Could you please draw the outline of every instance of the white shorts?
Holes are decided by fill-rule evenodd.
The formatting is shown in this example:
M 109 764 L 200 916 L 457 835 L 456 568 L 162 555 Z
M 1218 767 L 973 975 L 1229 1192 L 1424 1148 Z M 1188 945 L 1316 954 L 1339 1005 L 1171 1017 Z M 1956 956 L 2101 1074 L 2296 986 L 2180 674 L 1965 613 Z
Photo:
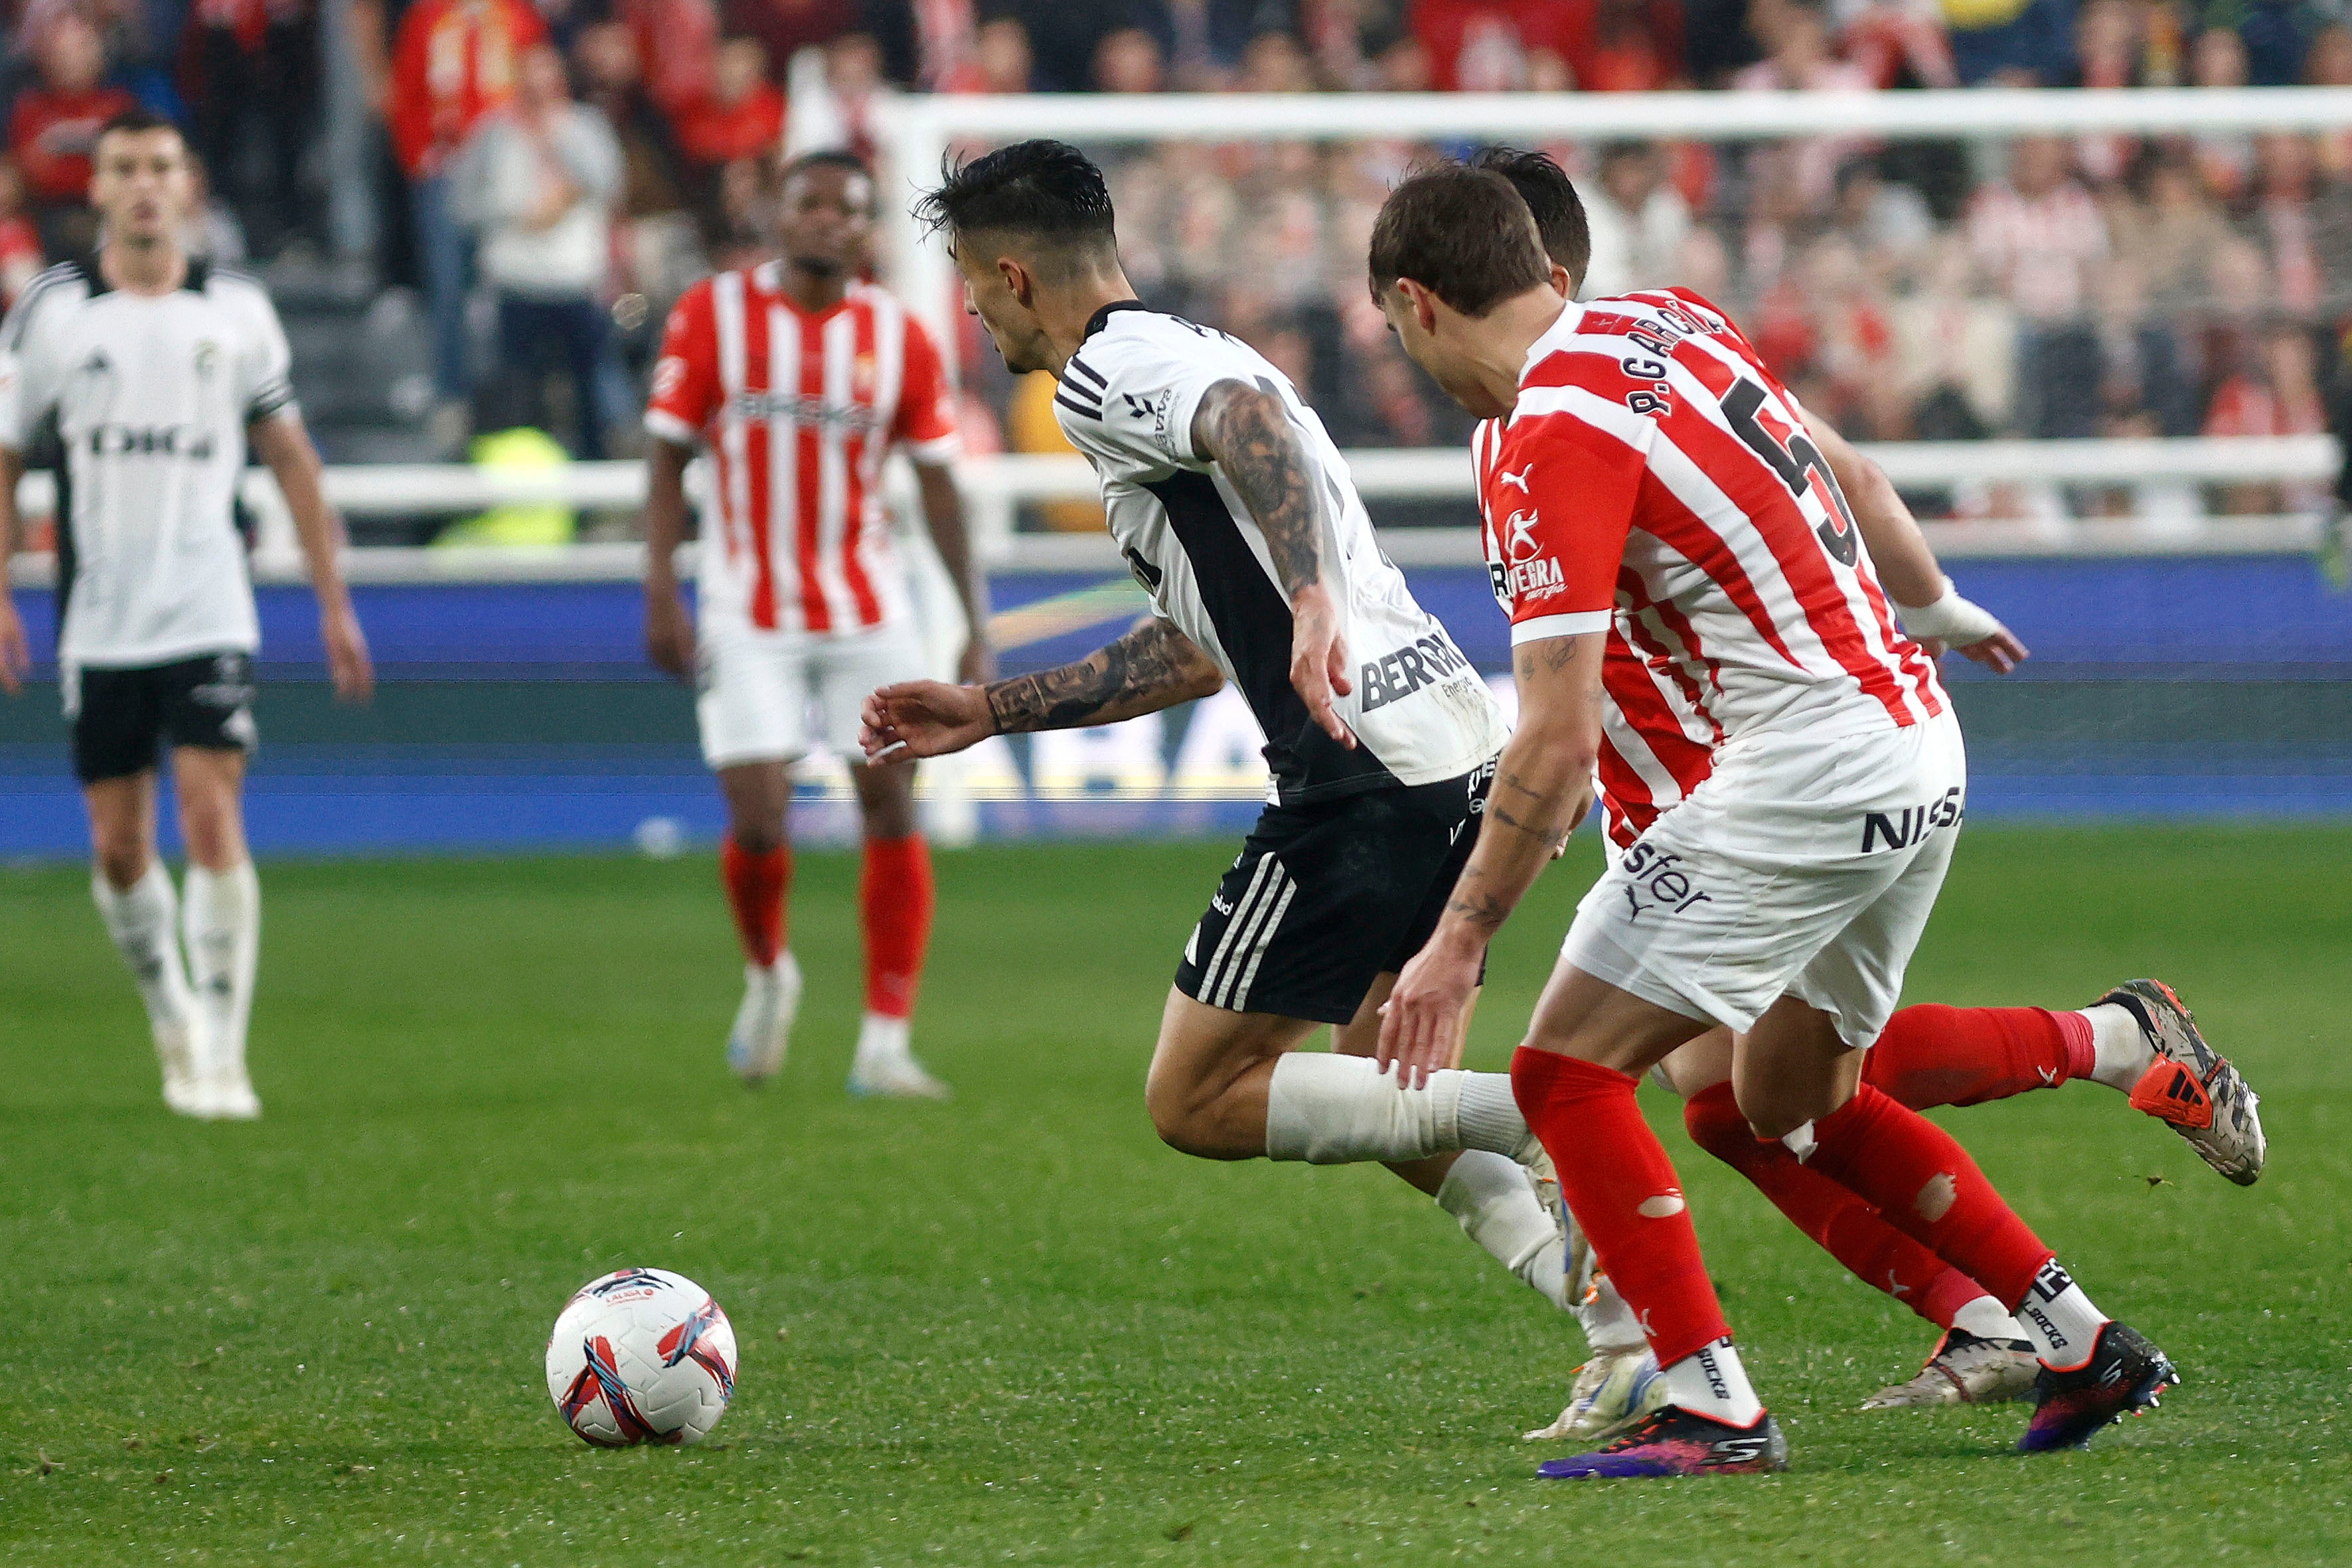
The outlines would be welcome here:
M 1949 714 L 1904 730 L 1822 742 L 1801 735 L 1753 736 L 1725 746 L 1710 776 L 1618 858 L 1583 898 L 1561 952 L 1565 962 L 1659 1006 L 1746 1031 L 1784 994 L 1832 1016 L 1849 1046 L 1870 1046 L 1895 1010 L 1904 976 L 1948 866 L 1967 792 L 1965 751 L 1957 721 Z
M 820 744 L 853 760 L 858 755 L 857 734 L 862 700 L 878 687 L 923 678 L 929 673 L 924 649 L 912 624 L 901 620 L 862 632 L 816 634 L 769 631 L 723 625 L 703 626 L 699 645 L 698 721 L 704 760 L 714 770 L 750 763 L 794 761 Z

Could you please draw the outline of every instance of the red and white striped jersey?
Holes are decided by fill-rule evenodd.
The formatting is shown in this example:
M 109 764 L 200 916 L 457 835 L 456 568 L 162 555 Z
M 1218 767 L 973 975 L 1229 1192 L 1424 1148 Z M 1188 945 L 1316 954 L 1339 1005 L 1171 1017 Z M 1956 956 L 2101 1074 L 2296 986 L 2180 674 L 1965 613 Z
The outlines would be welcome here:
M 889 540 L 882 488 L 882 462 L 895 444 L 925 464 L 945 462 L 959 452 L 951 392 L 940 354 L 923 328 L 887 291 L 858 283 L 830 310 L 805 313 L 782 290 L 777 263 L 716 275 L 688 290 L 670 313 L 645 422 L 651 435 L 681 445 L 706 445 L 713 460 L 714 529 L 706 525 L 698 586 L 700 611 L 762 628 L 831 634 L 867 629 L 910 614 L 910 601 Z
M 1519 642 L 1606 631 L 1604 736 L 1598 769 L 1612 839 L 1626 845 L 1707 776 L 1717 747 L 1751 732 L 1800 732 L 1817 740 L 1916 724 L 1947 706 L 1930 659 L 1899 630 L 1836 482 L 1790 395 L 1729 321 L 1694 292 L 1664 289 L 1572 305 L 1530 350 L 1513 414 L 1482 425 L 1474 438 L 1486 551 L 1496 594 Z

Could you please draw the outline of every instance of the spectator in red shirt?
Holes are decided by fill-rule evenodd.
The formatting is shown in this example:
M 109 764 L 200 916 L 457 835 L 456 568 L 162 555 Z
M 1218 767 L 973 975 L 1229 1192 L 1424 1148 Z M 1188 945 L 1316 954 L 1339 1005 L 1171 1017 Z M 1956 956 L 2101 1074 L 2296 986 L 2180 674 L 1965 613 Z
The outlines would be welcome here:
M 505 107 L 515 96 L 519 62 L 524 51 L 546 39 L 546 28 L 538 12 L 522 0 L 417 0 L 402 19 L 393 51 L 385 118 L 396 154 L 410 183 L 415 205 L 416 239 L 434 331 L 436 437 L 452 450 L 463 444 L 464 406 L 470 394 L 466 303 L 472 247 L 468 233 L 452 211 L 446 167 L 484 115 Z
M 13 305 L 17 294 L 42 268 L 43 256 L 37 231 L 25 214 L 24 186 L 15 163 L 0 156 L 0 311 Z
M 1528 87 L 1533 79 L 1555 71 L 1564 74 L 1570 46 L 1569 13 L 1575 9 L 1556 0 L 1413 0 L 1411 25 L 1427 54 L 1433 86 L 1442 90 L 1516 90 Z
M 96 236 L 86 196 L 91 175 L 90 155 L 98 130 L 111 116 L 135 107 L 131 94 L 120 88 L 101 85 L 106 67 L 102 40 L 93 24 L 79 12 L 66 11 L 52 17 L 34 47 L 39 83 L 18 95 L 10 119 L 8 142 L 30 198 L 45 251 L 54 257 L 91 249 Z
M 683 108 L 675 118 L 679 147 L 693 161 L 710 169 L 741 158 L 756 158 L 777 148 L 782 136 L 786 105 L 784 96 L 767 77 L 767 52 L 756 37 L 740 37 L 725 39 L 718 47 L 712 91 Z

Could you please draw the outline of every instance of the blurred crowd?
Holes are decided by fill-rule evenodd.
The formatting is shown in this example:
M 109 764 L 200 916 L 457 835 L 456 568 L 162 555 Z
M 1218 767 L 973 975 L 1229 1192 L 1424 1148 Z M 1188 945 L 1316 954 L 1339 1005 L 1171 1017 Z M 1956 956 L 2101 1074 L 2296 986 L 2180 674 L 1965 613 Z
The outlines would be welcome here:
M 92 237 L 80 197 L 94 127 L 133 100 L 175 117 L 211 175 L 198 244 L 231 259 L 327 249 L 329 83 L 353 82 L 373 146 L 379 279 L 417 289 L 431 325 L 436 417 L 454 448 L 488 399 L 524 398 L 577 456 L 616 454 L 629 443 L 634 378 L 667 302 L 696 276 L 761 254 L 775 153 L 826 144 L 874 152 L 876 110 L 898 92 L 1887 90 L 1985 86 L 2352 85 L 2352 0 L 12 0 L 1 82 L 8 157 L 0 166 L 0 293 Z M 2284 434 L 2317 430 L 2352 293 L 2352 129 L 2323 135 L 2026 137 L 1941 142 L 1580 143 L 1550 146 L 1587 195 L 1595 237 L 1588 295 L 1672 281 L 1724 303 L 1808 402 L 1864 438 Z M 1391 349 L 1360 282 L 1366 236 L 1385 189 L 1429 144 L 1244 141 L 1228 144 L 1106 145 L 1131 273 L 1148 300 L 1236 331 L 1292 373 L 1348 446 L 1419 445 L 1459 438 L 1463 421 Z M 1051 449 L 1050 392 L 1012 383 L 969 332 L 960 346 L 974 445 Z M 2231 503 L 2258 509 L 2293 499 L 2249 491 Z

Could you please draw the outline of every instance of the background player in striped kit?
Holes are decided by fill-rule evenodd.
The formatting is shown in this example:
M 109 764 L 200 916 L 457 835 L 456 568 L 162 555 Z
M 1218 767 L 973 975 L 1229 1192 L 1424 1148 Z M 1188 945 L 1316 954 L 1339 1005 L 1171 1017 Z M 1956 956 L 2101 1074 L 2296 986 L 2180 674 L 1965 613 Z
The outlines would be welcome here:
M 849 154 L 820 152 L 792 162 L 780 175 L 779 259 L 705 280 L 683 296 L 670 317 L 645 421 L 652 439 L 647 510 L 646 642 L 655 664 L 698 685 L 701 746 L 729 803 L 722 873 L 747 961 L 745 995 L 728 1041 L 728 1061 L 747 1082 L 762 1082 L 781 1068 L 801 992 L 802 975 L 786 942 L 791 764 L 819 741 L 850 760 L 865 831 L 861 904 L 866 962 L 865 1014 L 848 1085 L 853 1093 L 940 1098 L 948 1090 L 912 1057 L 908 1033 L 933 909 L 932 865 L 915 816 L 911 770 L 865 767 L 856 747 L 858 705 L 867 690 L 927 672 L 908 585 L 890 542 L 883 497 L 884 460 L 896 448 L 912 459 L 928 528 L 960 596 L 971 631 L 961 662 L 964 679 L 990 674 L 984 589 L 975 573 L 950 465 L 959 452 L 950 382 L 937 346 L 895 298 L 860 279 L 867 262 L 876 188 L 866 169 Z M 699 563 L 699 637 L 671 563 L 688 523 L 684 470 L 701 449 L 712 458 L 711 500 Z
M 336 562 L 341 531 L 320 489 L 320 463 L 292 397 L 288 345 L 268 297 L 254 279 L 187 257 L 179 237 L 194 195 L 187 151 L 173 126 L 142 110 L 113 118 L 98 136 L 89 195 L 104 224 L 98 256 L 53 268 L 26 290 L 0 331 L 0 685 L 14 692 L 28 661 L 22 629 L 5 589 L 6 555 L 16 531 L 16 492 L 28 453 L 53 450 L 58 488 L 59 669 L 97 861 L 91 890 L 111 937 L 138 980 L 163 1067 L 164 1100 L 175 1111 L 212 1119 L 252 1119 L 261 1112 L 246 1068 L 246 1039 L 258 955 L 261 900 L 244 832 L 241 795 L 247 754 L 256 742 L 251 663 L 260 635 L 234 501 L 249 447 L 268 465 L 288 503 L 319 601 L 320 637 L 339 697 L 363 701 L 373 689 L 371 661 Z M 158 764 L 168 743 L 186 854 L 185 971 L 173 932 L 179 900 L 155 851 Z

